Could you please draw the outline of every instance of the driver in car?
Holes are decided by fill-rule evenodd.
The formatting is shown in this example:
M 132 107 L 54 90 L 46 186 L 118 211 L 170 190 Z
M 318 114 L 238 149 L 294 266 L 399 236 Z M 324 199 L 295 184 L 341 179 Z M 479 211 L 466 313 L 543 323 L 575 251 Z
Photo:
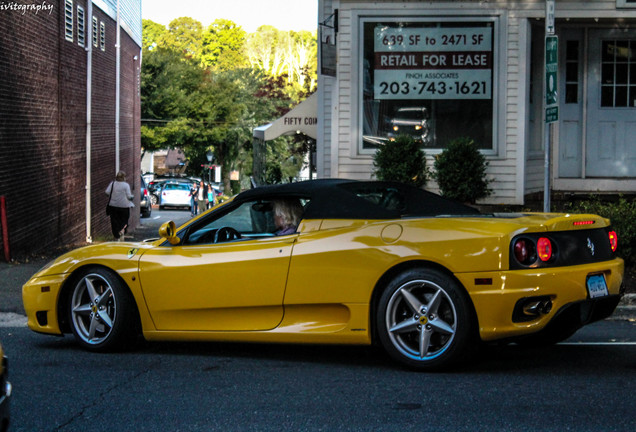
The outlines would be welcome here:
M 278 230 L 274 233 L 278 236 L 291 234 L 295 233 L 302 216 L 303 208 L 298 199 L 280 199 L 273 202 L 274 221 Z

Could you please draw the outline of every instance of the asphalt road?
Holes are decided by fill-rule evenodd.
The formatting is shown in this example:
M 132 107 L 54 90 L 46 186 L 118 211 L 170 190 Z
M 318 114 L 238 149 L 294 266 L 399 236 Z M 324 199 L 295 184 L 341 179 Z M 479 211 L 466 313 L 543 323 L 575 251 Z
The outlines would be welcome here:
M 568 343 L 540 349 L 511 346 L 487 348 L 460 370 L 443 373 L 417 373 L 403 369 L 371 347 L 274 345 L 214 343 L 148 343 L 130 353 L 95 354 L 82 351 L 70 336 L 60 338 L 36 334 L 23 327 L 0 327 L 0 338 L 10 358 L 10 378 L 14 387 L 11 431 L 284 431 L 599 431 L 636 431 L 633 391 L 636 380 L 636 324 L 625 321 L 602 321 L 580 330 Z

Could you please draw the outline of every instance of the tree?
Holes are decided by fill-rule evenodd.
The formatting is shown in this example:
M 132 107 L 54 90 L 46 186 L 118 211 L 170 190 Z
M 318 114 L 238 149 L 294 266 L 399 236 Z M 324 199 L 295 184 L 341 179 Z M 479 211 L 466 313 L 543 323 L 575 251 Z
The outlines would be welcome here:
M 252 166 L 252 131 L 254 127 L 273 121 L 285 113 L 315 89 L 315 43 L 309 32 L 281 32 L 270 26 L 263 27 L 257 37 L 262 43 L 262 67 L 251 67 L 246 53 L 248 35 L 238 26 L 230 20 L 217 20 L 204 30 L 199 22 L 190 18 L 184 17 L 172 21 L 167 29 L 159 24 L 149 21 L 144 21 L 144 47 L 141 75 L 142 121 L 141 133 L 143 149 L 147 151 L 169 148 L 182 148 L 189 162 L 188 173 L 195 175 L 201 174 L 201 165 L 207 163 L 206 152 L 213 151 L 216 165 L 222 165 L 223 181 L 228 191 L 230 186 L 229 174 L 234 169 L 239 169 L 245 174 L 249 174 Z M 302 163 L 302 156 L 306 146 L 296 143 L 293 138 L 283 137 L 271 145 L 267 156 L 271 166 L 280 167 L 280 178 L 294 177 Z M 298 53 L 296 59 L 289 60 L 294 52 Z
M 193 59 L 184 58 L 181 54 L 166 48 L 160 47 L 144 53 L 144 59 L 141 70 L 141 143 L 144 151 L 154 151 L 167 148 L 173 148 L 189 140 L 189 129 L 183 119 L 188 118 L 192 111 L 193 100 L 192 95 L 197 93 L 203 79 L 203 71 Z
M 144 19 L 142 21 L 142 50 L 151 50 L 162 44 L 164 40 L 167 30 L 165 26 L 150 20 Z
M 202 63 L 205 67 L 209 67 L 220 70 L 229 70 L 241 68 L 247 66 L 247 60 L 243 55 L 243 50 L 246 39 L 246 32 L 239 26 L 230 20 L 216 19 L 203 34 L 202 57 Z
M 287 32 L 280 31 L 271 26 L 261 26 L 256 32 L 248 35 L 245 45 L 245 55 L 248 59 L 251 66 L 262 71 L 271 76 L 284 76 L 286 80 L 286 91 L 297 103 L 309 94 L 315 91 L 315 86 L 317 79 L 317 44 L 315 34 L 306 31 L 296 32 L 291 31 Z
M 202 52 L 202 42 L 203 28 L 201 22 L 189 17 L 180 17 L 171 21 L 168 27 L 168 31 L 162 42 L 163 46 L 181 53 L 187 57 L 200 60 Z

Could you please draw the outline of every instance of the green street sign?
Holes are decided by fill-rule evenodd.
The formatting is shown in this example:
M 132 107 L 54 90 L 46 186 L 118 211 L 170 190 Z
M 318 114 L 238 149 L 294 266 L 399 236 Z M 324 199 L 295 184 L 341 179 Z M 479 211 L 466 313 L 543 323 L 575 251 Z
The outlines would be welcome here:
M 557 93 L 558 83 L 557 79 L 558 69 L 558 36 L 546 36 L 545 43 L 545 86 L 546 120 L 547 123 L 557 121 L 558 119 L 558 97 Z

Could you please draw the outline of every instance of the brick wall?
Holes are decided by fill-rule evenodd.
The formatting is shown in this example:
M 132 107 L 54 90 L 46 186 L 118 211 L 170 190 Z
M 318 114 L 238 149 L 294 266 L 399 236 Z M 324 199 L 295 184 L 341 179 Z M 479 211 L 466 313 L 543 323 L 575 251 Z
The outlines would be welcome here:
M 77 38 L 77 5 L 86 8 L 86 0 L 73 1 L 74 30 L 72 42 L 65 40 L 64 0 L 46 2 L 53 5 L 52 12 L 0 10 L 0 128 L 0 194 L 6 197 L 8 230 L 11 252 L 13 257 L 44 252 L 64 244 L 80 244 L 86 240 L 86 74 L 87 55 Z M 115 96 L 116 22 L 95 6 L 93 14 L 105 27 L 105 51 L 93 47 L 93 64 L 91 188 L 91 235 L 94 240 L 108 239 L 110 235 L 109 221 L 104 212 L 107 198 L 104 191 L 115 174 Z M 139 95 L 134 83 L 138 83 L 139 48 L 122 29 L 120 168 L 127 171 L 130 184 L 139 192 L 140 139 L 139 134 Z M 139 222 L 139 211 L 132 211 L 131 227 Z

